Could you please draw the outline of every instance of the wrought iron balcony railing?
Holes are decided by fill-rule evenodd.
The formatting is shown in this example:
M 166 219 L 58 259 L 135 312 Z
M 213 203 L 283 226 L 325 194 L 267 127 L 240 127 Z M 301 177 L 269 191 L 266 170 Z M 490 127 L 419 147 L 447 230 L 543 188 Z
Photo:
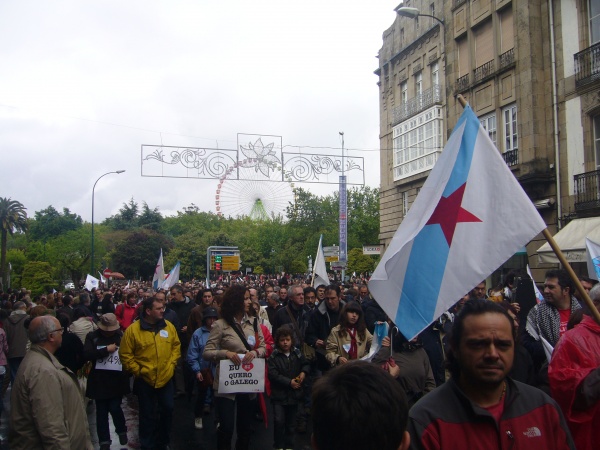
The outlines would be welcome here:
M 421 94 L 409 99 L 406 103 L 396 106 L 393 111 L 393 126 L 403 121 L 407 118 L 419 113 L 434 105 L 442 102 L 442 94 L 440 85 L 433 85 L 431 88 L 424 90 Z
M 577 88 L 587 85 L 596 81 L 600 80 L 600 42 L 574 55 L 575 69 L 575 80 Z
M 519 164 L 518 155 L 518 149 L 514 149 L 516 150 L 511 150 L 503 153 L 502 156 L 504 160 L 509 167 L 512 166 Z
M 509 66 L 514 63 L 515 59 L 514 48 L 511 49 L 503 53 L 499 56 L 499 69 L 502 69 Z
M 491 60 L 478 67 L 474 70 L 474 82 L 476 83 L 487 77 L 492 74 L 493 74 L 494 70 L 494 60 Z
M 456 89 L 458 92 L 462 92 L 468 89 L 469 85 L 469 75 L 468 73 L 463 76 L 457 79 L 456 84 Z
M 587 210 L 595 208 L 600 208 L 600 170 L 574 175 L 575 189 L 575 210 L 578 211 Z

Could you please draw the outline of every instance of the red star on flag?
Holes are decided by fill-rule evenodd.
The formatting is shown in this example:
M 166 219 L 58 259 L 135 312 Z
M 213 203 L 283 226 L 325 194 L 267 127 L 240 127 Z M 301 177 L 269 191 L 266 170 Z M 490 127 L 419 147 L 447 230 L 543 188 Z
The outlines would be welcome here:
M 457 224 L 463 222 L 481 222 L 481 220 L 461 206 L 466 184 L 466 182 L 448 196 L 441 198 L 432 215 L 426 225 L 439 224 L 450 247 L 453 237 Z

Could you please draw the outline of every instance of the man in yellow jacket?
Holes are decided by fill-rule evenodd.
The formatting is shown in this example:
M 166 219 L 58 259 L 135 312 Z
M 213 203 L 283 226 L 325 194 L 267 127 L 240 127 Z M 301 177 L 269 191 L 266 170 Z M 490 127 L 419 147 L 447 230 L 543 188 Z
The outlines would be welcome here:
M 142 317 L 127 328 L 122 339 L 119 352 L 123 368 L 135 376 L 134 391 L 138 397 L 139 405 L 139 436 L 142 450 L 159 449 L 167 449 L 169 444 L 174 402 L 174 388 L 173 377 L 176 365 L 181 355 L 179 338 L 175 326 L 163 318 L 164 310 L 163 304 L 155 298 L 149 298 L 142 301 Z M 158 414 L 154 413 L 158 404 Z

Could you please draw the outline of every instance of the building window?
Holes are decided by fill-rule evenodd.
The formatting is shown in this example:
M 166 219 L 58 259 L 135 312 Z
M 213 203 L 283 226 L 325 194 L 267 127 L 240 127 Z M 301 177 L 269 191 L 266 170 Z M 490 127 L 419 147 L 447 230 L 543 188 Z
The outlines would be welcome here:
M 518 150 L 518 142 L 517 119 L 517 108 L 516 103 L 503 109 L 504 142 L 504 146 L 503 151 L 507 152 L 515 150 Z
M 496 137 L 497 133 L 496 120 L 496 115 L 497 114 L 494 113 L 484 116 L 479 119 L 484 129 L 487 131 L 490 138 L 497 148 L 497 141 Z
M 600 115 L 596 115 L 593 119 L 594 125 L 594 143 L 595 157 L 596 169 L 599 170 L 600 168 Z
M 500 50 L 500 54 L 503 54 L 508 51 L 514 48 L 514 36 L 513 15 L 512 8 L 509 7 L 500 13 L 500 29 L 501 35 Z
M 400 84 L 401 90 L 401 104 L 406 104 L 408 100 L 408 90 L 407 81 L 405 81 Z
M 404 45 L 404 28 L 401 28 L 400 33 L 400 47 L 401 49 Z
M 405 217 L 408 212 L 409 208 L 408 199 L 408 191 L 403 191 L 402 193 L 401 191 L 402 211 L 402 216 Z
M 461 38 L 463 39 L 457 40 L 459 69 L 458 74 L 459 78 L 468 74 L 470 70 L 469 51 L 468 46 L 468 42 L 467 38 Z
M 433 87 L 437 85 L 439 85 L 439 64 L 440 63 L 436 62 L 435 63 L 431 65 L 431 86 Z
M 443 123 L 440 105 L 434 107 L 412 117 L 408 120 L 397 125 L 393 131 L 393 142 L 394 152 L 393 161 L 394 167 L 393 172 L 394 182 L 432 169 L 442 150 L 442 135 Z
M 591 45 L 592 45 L 600 41 L 600 0 L 589 0 L 589 17 L 590 37 Z
M 415 76 L 415 96 L 417 97 L 421 95 L 422 93 L 422 71 L 419 71 Z

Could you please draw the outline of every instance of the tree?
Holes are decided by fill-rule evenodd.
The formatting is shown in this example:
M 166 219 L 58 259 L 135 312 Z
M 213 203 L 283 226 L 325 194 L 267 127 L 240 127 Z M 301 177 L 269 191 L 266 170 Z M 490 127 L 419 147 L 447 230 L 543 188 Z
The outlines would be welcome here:
M 52 277 L 52 268 L 50 264 L 46 262 L 33 261 L 26 264 L 23 271 L 21 279 L 21 286 L 31 290 L 33 295 L 38 295 L 51 290 L 56 284 Z
M 12 267 L 10 270 L 10 286 L 6 287 L 21 286 L 20 281 L 21 277 L 24 267 L 27 262 L 27 258 L 23 250 L 12 248 L 14 249 L 8 249 L 7 254 L 7 261 Z
M 69 208 L 63 208 L 62 214 L 50 205 L 45 209 L 35 212 L 35 220 L 30 220 L 29 231 L 30 238 L 36 240 L 47 240 L 53 238 L 70 231 L 75 230 L 81 227 L 83 223 L 82 219 L 79 215 L 70 212 Z
M 76 283 L 80 280 L 85 278 L 85 274 L 89 269 L 91 253 L 91 224 L 87 224 L 78 230 L 74 230 L 57 237 L 49 242 L 49 247 L 47 252 L 49 259 L 55 269 L 55 274 L 57 278 L 64 279 L 70 279 Z M 95 242 L 95 249 L 96 255 L 102 257 L 105 252 L 104 240 L 101 238 Z M 98 277 L 98 273 L 91 273 L 92 276 Z
M 0 272 L 2 276 L 2 286 L 6 287 L 6 257 L 8 234 L 12 235 L 16 232 L 25 232 L 28 228 L 26 209 L 22 203 L 6 198 L 0 198 Z
M 163 220 L 163 218 L 158 209 L 159 208 L 150 209 L 146 202 L 143 203 L 142 211 L 138 218 L 138 227 L 150 229 L 158 231 Z
M 363 254 L 362 248 L 352 248 L 348 253 L 348 272 L 364 273 L 373 271 L 375 266 L 375 261 L 368 255 Z
M 149 230 L 141 229 L 127 232 L 125 239 L 116 244 L 114 248 L 109 254 L 113 270 L 123 273 L 126 278 L 134 278 L 138 276 L 146 279 L 153 276 L 161 247 L 163 249 L 163 253 L 167 253 L 173 246 L 172 241 L 165 236 Z

